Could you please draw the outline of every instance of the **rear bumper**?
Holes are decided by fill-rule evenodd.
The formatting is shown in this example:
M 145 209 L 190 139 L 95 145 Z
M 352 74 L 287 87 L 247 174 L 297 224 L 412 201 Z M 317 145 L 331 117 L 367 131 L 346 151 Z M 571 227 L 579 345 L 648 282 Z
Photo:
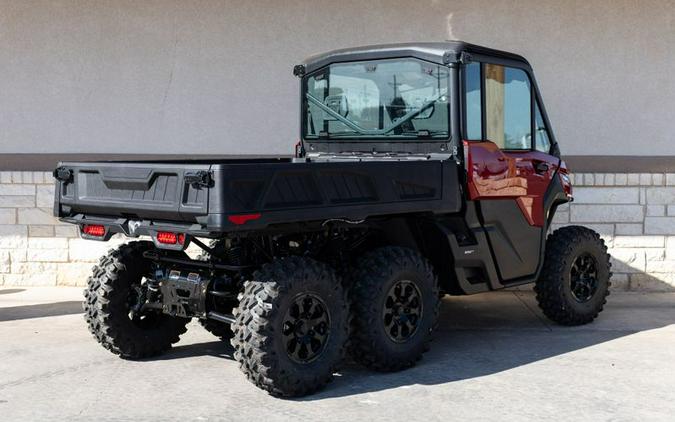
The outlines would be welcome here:
M 115 234 L 122 234 L 128 237 L 150 236 L 154 238 L 158 232 L 167 232 L 182 233 L 193 236 L 204 237 L 217 237 L 220 232 L 207 230 L 203 228 L 201 224 L 196 224 L 173 222 L 165 222 L 149 220 L 137 220 L 122 218 L 99 216 L 86 216 L 81 214 L 70 217 L 62 217 L 58 219 L 62 222 L 77 225 L 80 230 L 80 236 L 85 239 L 103 241 L 107 241 Z M 85 225 L 103 225 L 106 229 L 106 235 L 102 238 L 90 236 L 83 233 L 81 229 Z

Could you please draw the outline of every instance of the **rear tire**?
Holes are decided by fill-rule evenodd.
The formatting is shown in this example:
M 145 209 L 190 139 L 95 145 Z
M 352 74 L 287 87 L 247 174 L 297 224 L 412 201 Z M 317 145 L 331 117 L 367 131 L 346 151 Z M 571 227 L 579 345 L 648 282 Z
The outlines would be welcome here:
M 568 226 L 557 230 L 549 236 L 547 240 L 544 267 L 535 287 L 536 296 L 539 306 L 547 317 L 557 323 L 571 326 L 591 323 L 603 309 L 609 292 L 611 272 L 610 257 L 604 242 L 595 231 L 579 226 Z
M 351 326 L 350 351 L 353 358 L 358 362 L 372 369 L 380 371 L 396 371 L 413 366 L 429 348 L 433 333 L 437 323 L 440 301 L 438 284 L 431 265 L 422 255 L 415 251 L 400 247 L 384 247 L 367 254 L 360 262 L 353 273 L 353 286 L 350 292 L 351 316 Z
M 124 358 L 137 359 L 155 356 L 171 348 L 172 344 L 179 342 L 179 336 L 185 332 L 189 319 L 174 317 L 163 314 L 159 311 L 148 311 L 143 315 L 133 319 L 130 315 L 130 303 L 138 299 L 138 289 L 144 276 L 150 272 L 150 262 L 142 257 L 144 251 L 154 248 L 152 242 L 130 242 L 108 252 L 93 269 L 93 275 L 89 278 L 84 292 L 85 300 L 83 304 L 84 314 L 89 330 L 104 348 Z
M 252 280 L 245 283 L 239 307 L 234 310 L 236 321 L 232 326 L 234 334 L 231 343 L 235 349 L 234 356 L 247 378 L 257 386 L 275 396 L 297 397 L 313 393 L 332 380 L 333 375 L 343 358 L 348 332 L 346 295 L 334 271 L 326 265 L 305 257 L 285 257 L 264 265 L 253 274 Z

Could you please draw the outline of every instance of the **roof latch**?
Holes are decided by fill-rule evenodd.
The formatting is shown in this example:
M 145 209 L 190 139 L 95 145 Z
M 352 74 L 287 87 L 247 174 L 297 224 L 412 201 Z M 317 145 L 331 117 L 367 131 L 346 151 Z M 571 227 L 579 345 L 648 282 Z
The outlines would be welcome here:
M 302 78 L 305 74 L 306 73 L 306 69 L 304 65 L 295 65 L 293 69 L 293 74 L 294 76 Z
M 53 172 L 53 177 L 60 181 L 64 183 L 69 183 L 73 181 L 73 172 L 72 170 L 65 167 L 57 167 Z

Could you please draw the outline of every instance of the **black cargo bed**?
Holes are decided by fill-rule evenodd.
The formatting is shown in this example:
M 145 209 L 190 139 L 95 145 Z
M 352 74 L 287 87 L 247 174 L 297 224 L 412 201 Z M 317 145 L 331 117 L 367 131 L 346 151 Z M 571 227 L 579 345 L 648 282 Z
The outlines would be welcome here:
M 197 235 L 232 231 L 261 229 L 269 225 L 323 220 L 337 218 L 357 220 L 375 216 L 414 213 L 448 213 L 460 211 L 461 205 L 457 166 L 453 161 L 422 160 L 408 161 L 351 161 L 295 163 L 288 159 L 241 159 L 229 160 L 170 162 L 97 162 L 83 163 L 65 162 L 60 164 L 61 174 L 70 174 L 68 181 L 60 181 L 55 200 L 55 214 L 65 221 L 75 223 L 93 219 L 113 221 L 123 227 L 126 219 L 158 225 L 184 225 Z

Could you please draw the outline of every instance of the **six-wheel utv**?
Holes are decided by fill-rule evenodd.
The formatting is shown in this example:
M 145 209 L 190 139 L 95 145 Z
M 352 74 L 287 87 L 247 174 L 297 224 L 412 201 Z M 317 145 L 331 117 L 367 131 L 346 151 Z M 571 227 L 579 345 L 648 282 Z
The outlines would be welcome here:
M 57 181 L 55 213 L 63 221 L 77 225 L 83 238 L 107 242 L 114 234 L 151 239 L 126 243 L 103 256 L 86 284 L 84 310 L 90 331 L 105 348 L 125 358 L 144 358 L 162 353 L 176 343 L 191 319 L 196 317 L 207 330 L 231 343 L 240 368 L 253 383 L 275 395 L 298 396 L 313 392 L 329 382 L 347 354 L 368 367 L 385 372 L 412 366 L 430 346 L 442 295 L 472 294 L 535 282 L 538 303 L 546 315 L 561 325 L 590 323 L 602 309 L 609 289 L 610 265 L 606 247 L 596 232 L 582 227 L 566 227 L 547 235 L 557 207 L 572 200 L 572 187 L 529 63 L 520 56 L 460 42 L 373 46 L 335 51 L 309 58 L 293 69 L 301 84 L 301 139 L 294 158 L 116 162 L 64 162 L 53 172 Z M 204 251 L 197 258 L 184 252 L 191 243 Z

